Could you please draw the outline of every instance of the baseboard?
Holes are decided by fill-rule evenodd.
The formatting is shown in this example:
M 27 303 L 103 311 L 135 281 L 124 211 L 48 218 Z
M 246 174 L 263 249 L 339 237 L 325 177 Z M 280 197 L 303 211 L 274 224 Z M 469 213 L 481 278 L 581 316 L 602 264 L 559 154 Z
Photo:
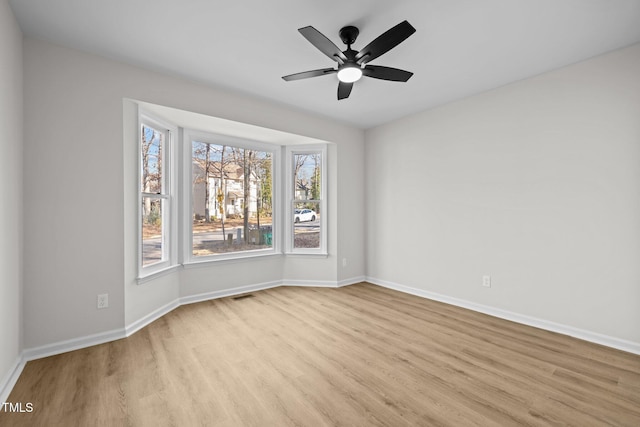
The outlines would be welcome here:
M 338 286 L 337 282 L 333 281 L 326 281 L 304 280 L 284 280 L 281 282 L 281 286 L 306 287 L 318 287 L 333 288 L 337 288 Z
M 283 285 L 281 281 L 275 281 L 273 282 L 266 282 L 258 284 L 244 286 L 223 290 L 208 292 L 179 298 L 179 305 L 184 305 L 215 299 L 237 295 L 252 292 L 268 289 Z
M 366 281 L 376 285 L 432 300 L 441 302 L 500 318 L 522 324 L 558 333 L 591 342 L 624 351 L 640 355 L 640 343 L 625 340 L 566 325 L 561 324 L 513 312 L 460 299 L 395 283 L 367 276 Z
M 11 368 L 5 376 L 0 383 L 0 403 L 7 402 L 9 396 L 12 390 L 23 370 L 26 362 L 22 356 L 19 356 L 14 363 Z
M 179 300 L 175 300 L 157 309 L 127 326 L 125 328 L 125 336 L 127 337 L 135 333 L 141 329 L 175 309 L 180 306 Z
M 38 347 L 26 349 L 22 352 L 22 357 L 25 362 L 50 356 L 76 350 L 113 341 L 120 339 L 125 338 L 126 334 L 123 328 L 104 332 L 54 343 Z
M 318 287 L 337 288 L 346 286 L 362 282 L 366 280 L 365 276 L 359 276 L 352 278 L 344 279 L 340 281 L 323 281 L 301 280 L 283 280 L 281 283 L 282 286 L 309 287 Z
M 340 287 L 351 285 L 359 283 L 366 281 L 366 277 L 364 276 L 356 276 L 356 277 L 341 280 L 341 281 L 337 282 L 337 286 Z

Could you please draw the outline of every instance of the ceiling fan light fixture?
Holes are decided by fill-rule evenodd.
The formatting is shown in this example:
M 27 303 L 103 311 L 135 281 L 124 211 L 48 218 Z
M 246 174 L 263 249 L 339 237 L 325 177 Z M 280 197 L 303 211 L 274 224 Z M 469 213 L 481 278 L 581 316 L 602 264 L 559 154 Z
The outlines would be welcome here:
M 359 66 L 355 65 L 346 65 L 338 70 L 337 76 L 340 81 L 344 83 L 352 83 L 357 81 L 361 78 L 363 74 L 362 70 Z

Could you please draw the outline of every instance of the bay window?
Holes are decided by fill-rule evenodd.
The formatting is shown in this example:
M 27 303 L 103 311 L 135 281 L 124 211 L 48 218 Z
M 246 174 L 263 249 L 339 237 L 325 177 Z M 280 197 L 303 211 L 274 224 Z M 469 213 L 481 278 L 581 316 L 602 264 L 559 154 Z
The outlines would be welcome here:
M 326 145 L 285 145 L 194 130 L 180 126 L 141 110 L 138 123 L 139 158 L 138 207 L 138 279 L 141 284 L 157 274 L 185 265 L 277 254 L 327 254 Z

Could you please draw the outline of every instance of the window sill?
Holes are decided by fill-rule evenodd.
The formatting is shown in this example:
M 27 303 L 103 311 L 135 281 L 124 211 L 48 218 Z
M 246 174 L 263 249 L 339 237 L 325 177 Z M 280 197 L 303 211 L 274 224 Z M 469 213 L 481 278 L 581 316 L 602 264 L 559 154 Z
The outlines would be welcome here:
M 283 255 L 295 257 L 302 257 L 321 258 L 328 258 L 329 254 L 326 252 L 287 252 Z
M 172 273 L 176 271 L 181 268 L 181 265 L 174 265 L 143 275 L 139 276 L 136 280 L 138 285 L 140 285 L 148 282 L 158 278 Z

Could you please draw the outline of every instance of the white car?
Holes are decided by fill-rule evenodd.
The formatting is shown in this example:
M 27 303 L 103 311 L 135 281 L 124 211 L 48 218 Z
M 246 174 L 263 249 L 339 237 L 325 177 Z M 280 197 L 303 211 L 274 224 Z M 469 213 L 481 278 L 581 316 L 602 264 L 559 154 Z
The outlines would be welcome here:
M 296 223 L 308 221 L 315 221 L 316 219 L 316 212 L 310 209 L 295 209 L 294 214 L 294 222 Z

